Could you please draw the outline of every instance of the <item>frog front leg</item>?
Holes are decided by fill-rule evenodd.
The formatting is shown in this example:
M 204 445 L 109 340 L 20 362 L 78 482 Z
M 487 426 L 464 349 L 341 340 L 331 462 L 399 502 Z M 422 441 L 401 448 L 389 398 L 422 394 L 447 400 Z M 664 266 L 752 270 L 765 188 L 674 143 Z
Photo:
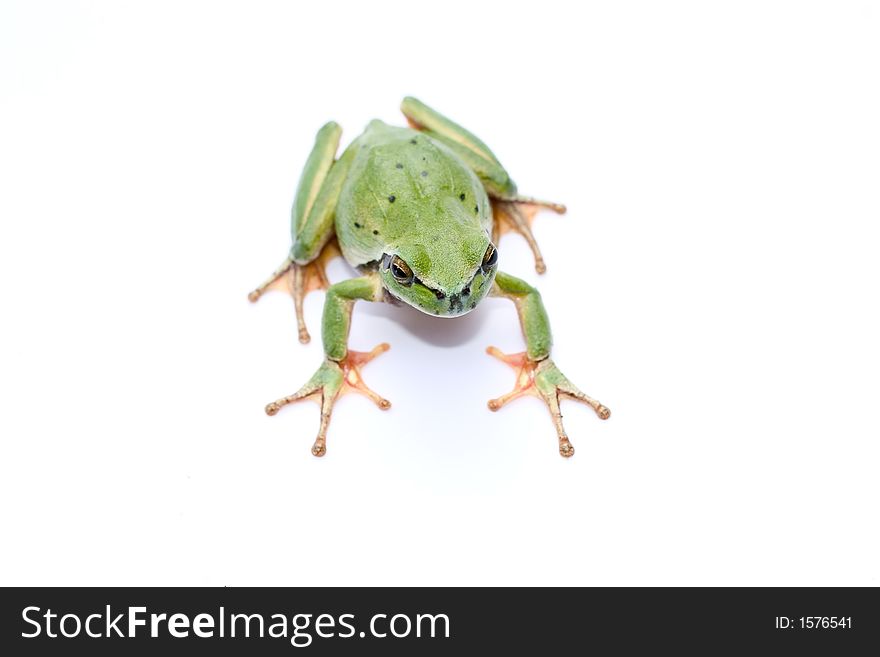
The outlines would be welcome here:
M 348 349 L 348 338 L 353 307 L 356 300 L 379 301 L 383 300 L 383 289 L 378 274 L 371 275 L 340 282 L 329 287 L 326 296 L 322 320 L 322 334 L 325 357 L 324 361 L 307 383 L 294 394 L 277 400 L 267 405 L 265 409 L 268 415 L 273 416 L 285 405 L 307 398 L 314 398 L 320 403 L 321 411 L 319 431 L 311 451 L 316 456 L 323 456 L 326 452 L 326 436 L 334 405 L 340 394 L 350 390 L 366 395 L 382 410 L 390 408 L 391 403 L 367 387 L 362 378 L 360 368 L 375 357 L 389 349 L 388 343 L 382 343 L 369 352 L 359 352 Z
M 550 410 L 558 437 L 560 455 L 566 458 L 574 455 L 574 449 L 563 427 L 560 406 L 560 397 L 566 397 L 586 403 L 592 407 L 601 420 L 610 418 L 610 410 L 578 389 L 559 369 L 549 356 L 552 342 L 552 338 L 548 318 L 538 291 L 526 282 L 498 271 L 490 295 L 511 299 L 515 304 L 527 346 L 525 352 L 507 355 L 494 347 L 488 347 L 487 352 L 517 370 L 517 379 L 513 391 L 488 402 L 489 409 L 495 412 L 509 402 L 525 394 L 532 394 L 544 400 Z
M 310 291 L 329 288 L 329 283 L 325 271 L 326 263 L 339 254 L 334 239 L 333 219 L 337 198 L 348 171 L 350 157 L 344 156 L 337 161 L 333 161 L 341 136 L 341 128 L 335 122 L 329 122 L 320 129 L 299 181 L 291 215 L 291 227 L 293 246 L 289 255 L 270 277 L 247 296 L 254 303 L 268 290 L 286 290 L 294 299 L 299 341 L 305 344 L 311 340 L 303 317 L 303 299 Z
M 548 209 L 562 215 L 567 211 L 564 205 L 517 194 L 517 186 L 494 154 L 480 139 L 464 128 L 415 98 L 407 97 L 402 101 L 401 109 L 412 127 L 425 133 L 457 154 L 479 178 L 491 199 L 493 214 L 493 242 L 497 245 L 501 236 L 507 232 L 518 232 L 526 241 L 533 253 L 536 271 L 542 275 L 546 270 L 546 265 L 531 228 L 533 220 L 539 210 Z

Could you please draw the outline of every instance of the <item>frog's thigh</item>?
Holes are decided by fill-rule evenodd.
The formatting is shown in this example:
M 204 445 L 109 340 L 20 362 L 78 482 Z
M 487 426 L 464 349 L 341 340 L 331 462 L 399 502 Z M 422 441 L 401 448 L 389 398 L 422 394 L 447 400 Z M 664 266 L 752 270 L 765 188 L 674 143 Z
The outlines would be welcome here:
M 503 272 L 498 271 L 490 295 L 507 298 L 514 302 L 517 310 L 521 326 L 526 341 L 528 358 L 535 361 L 545 358 L 549 355 L 552 343 L 552 336 L 548 317 L 538 290 L 524 281 Z
M 337 161 L 331 164 L 315 196 L 314 201 L 306 205 L 307 212 L 301 221 L 294 216 L 293 224 L 294 234 L 294 242 L 291 251 L 291 259 L 302 266 L 317 258 L 323 248 L 335 233 L 334 218 L 336 205 L 349 170 L 354 155 L 354 151 L 350 146 Z M 296 213 L 299 203 L 299 194 L 294 206 L 294 213 Z
M 490 195 L 502 198 L 509 198 L 516 195 L 516 185 L 490 149 L 477 137 L 461 126 L 414 98 L 408 97 L 402 101 L 401 110 L 413 128 L 424 132 L 433 138 L 443 143 L 459 156 L 474 172 L 478 176 Z
M 478 138 L 467 130 L 413 97 L 405 97 L 401 104 L 401 110 L 408 120 L 413 128 L 420 130 L 429 130 L 466 148 L 470 151 L 488 161 L 500 166 L 498 160 L 488 147 Z
M 333 164 L 342 133 L 341 127 L 336 123 L 331 121 L 324 125 L 317 133 L 313 147 L 308 157 L 300 177 L 297 188 L 292 213 L 292 223 L 291 230 L 294 242 L 316 200 L 329 171 Z

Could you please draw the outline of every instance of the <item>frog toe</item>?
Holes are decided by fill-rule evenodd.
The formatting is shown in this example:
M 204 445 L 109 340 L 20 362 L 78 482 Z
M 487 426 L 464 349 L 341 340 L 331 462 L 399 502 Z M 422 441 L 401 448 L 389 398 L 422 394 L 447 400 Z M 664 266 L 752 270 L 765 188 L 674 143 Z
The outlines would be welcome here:
M 575 449 L 566 436 L 559 439 L 559 451 L 561 456 L 565 458 L 569 458 L 573 456 L 575 452 Z

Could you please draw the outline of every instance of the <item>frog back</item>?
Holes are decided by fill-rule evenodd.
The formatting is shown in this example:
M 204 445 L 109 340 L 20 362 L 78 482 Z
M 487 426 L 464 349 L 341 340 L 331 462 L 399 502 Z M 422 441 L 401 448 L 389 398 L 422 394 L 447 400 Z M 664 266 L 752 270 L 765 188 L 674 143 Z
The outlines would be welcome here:
M 446 146 L 415 130 L 390 126 L 375 119 L 348 148 L 354 150 L 352 165 L 338 201 L 335 218 L 336 233 L 344 258 L 355 267 L 377 263 L 384 253 L 395 252 L 403 244 L 418 240 L 454 239 L 460 233 L 463 238 L 476 232 L 492 235 L 492 212 L 484 187 L 475 174 Z

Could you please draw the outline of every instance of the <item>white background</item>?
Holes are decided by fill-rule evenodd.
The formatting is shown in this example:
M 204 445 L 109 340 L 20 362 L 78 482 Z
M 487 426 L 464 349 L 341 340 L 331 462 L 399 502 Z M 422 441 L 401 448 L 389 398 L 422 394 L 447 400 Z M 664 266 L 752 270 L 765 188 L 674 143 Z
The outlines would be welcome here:
M 2 584 L 418 585 L 575 584 L 878 585 L 878 448 L 880 143 L 880 10 L 869 2 L 483 3 L 4 3 L 0 15 L 0 229 Z M 539 286 L 554 326 L 556 362 L 578 385 L 613 409 L 608 423 L 571 401 L 562 409 L 577 455 L 560 459 L 548 412 L 529 397 L 493 415 L 485 401 L 511 388 L 514 373 L 483 353 L 489 343 L 514 352 L 524 347 L 512 305 L 492 298 L 461 320 L 441 320 L 390 307 L 357 305 L 350 341 L 357 350 L 388 340 L 393 349 L 365 368 L 367 382 L 394 402 L 385 414 L 357 395 L 339 401 L 324 460 L 308 453 L 318 424 L 317 406 L 308 402 L 265 417 L 263 404 L 297 389 L 321 362 L 320 342 L 297 343 L 291 299 L 276 293 L 251 306 L 245 295 L 287 255 L 292 193 L 317 128 L 331 118 L 344 125 L 346 143 L 373 117 L 401 124 L 397 103 L 412 93 L 475 132 L 493 148 L 524 192 L 568 203 L 567 216 L 539 215 L 534 227 L 549 267 L 539 278 L 520 236 L 501 240 L 501 267 Z M 318 337 L 322 294 L 306 301 L 307 322 Z M 331 278 L 351 275 L 339 260 Z

